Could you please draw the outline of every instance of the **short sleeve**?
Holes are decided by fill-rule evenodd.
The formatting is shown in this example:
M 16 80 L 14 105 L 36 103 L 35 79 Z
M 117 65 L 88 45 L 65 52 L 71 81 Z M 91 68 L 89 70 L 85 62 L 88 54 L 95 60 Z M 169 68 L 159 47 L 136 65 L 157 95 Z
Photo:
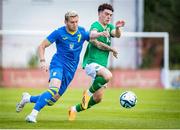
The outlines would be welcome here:
M 90 31 L 95 30 L 97 30 L 98 32 L 97 23 L 96 22 L 92 24 L 90 30 Z
M 115 29 L 115 26 L 112 24 L 110 24 L 110 30 L 111 28 L 110 32 L 111 31 Z
M 88 41 L 90 40 L 90 33 L 88 31 L 84 31 L 84 39 Z
M 86 31 L 85 28 L 81 27 L 80 30 L 83 40 L 85 40 L 89 41 L 90 39 L 90 32 Z
M 111 37 L 115 37 L 112 35 L 112 30 L 115 30 L 115 26 L 113 24 L 109 24 L 110 29 L 110 33 Z
M 48 37 L 47 35 L 47 40 L 51 43 L 53 43 L 57 40 L 59 32 L 58 34 L 58 30 L 53 31 Z

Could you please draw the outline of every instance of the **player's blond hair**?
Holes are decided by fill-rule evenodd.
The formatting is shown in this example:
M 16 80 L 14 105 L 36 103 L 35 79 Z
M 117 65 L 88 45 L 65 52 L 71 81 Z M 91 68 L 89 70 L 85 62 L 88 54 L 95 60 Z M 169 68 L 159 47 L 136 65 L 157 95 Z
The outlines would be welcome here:
M 65 15 L 65 20 L 68 21 L 70 17 L 74 17 L 78 16 L 78 13 L 77 12 L 72 10 L 73 11 L 68 11 Z

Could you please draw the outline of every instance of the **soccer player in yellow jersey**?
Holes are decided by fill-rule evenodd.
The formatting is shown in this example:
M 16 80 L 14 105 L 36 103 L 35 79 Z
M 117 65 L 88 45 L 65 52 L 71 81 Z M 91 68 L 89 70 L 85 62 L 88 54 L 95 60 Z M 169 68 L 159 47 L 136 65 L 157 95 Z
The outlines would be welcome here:
M 113 13 L 113 8 L 110 4 L 104 3 L 98 7 L 98 21 L 94 22 L 91 26 L 91 27 L 90 31 L 99 32 L 107 31 L 110 37 L 106 37 L 102 36 L 94 40 L 89 42 L 89 43 L 93 42 L 97 45 L 100 41 L 101 42 L 107 45 L 106 47 L 101 47 L 95 46 L 92 44 L 88 44 L 83 60 L 83 69 L 85 69 L 87 75 L 91 76 L 93 80 L 93 82 L 89 89 L 85 90 L 83 94 L 83 96 L 82 103 L 76 105 L 71 107 L 69 111 L 69 120 L 74 120 L 76 116 L 76 113 L 87 109 L 98 103 L 102 100 L 103 94 L 103 92 L 104 88 L 108 85 L 106 85 L 112 77 L 112 73 L 108 70 L 107 65 L 108 60 L 109 52 L 113 52 L 113 54 L 117 59 L 117 52 L 114 48 L 110 47 L 111 43 L 111 37 L 115 37 L 119 38 L 121 35 L 120 27 L 124 26 L 124 21 L 117 21 L 115 26 L 110 23 Z

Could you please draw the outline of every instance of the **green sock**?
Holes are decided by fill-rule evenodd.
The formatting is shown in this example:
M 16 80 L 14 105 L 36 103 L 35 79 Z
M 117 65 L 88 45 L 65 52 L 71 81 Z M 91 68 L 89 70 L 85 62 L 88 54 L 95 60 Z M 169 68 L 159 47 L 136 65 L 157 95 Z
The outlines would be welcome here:
M 89 89 L 90 92 L 93 93 L 99 89 L 105 84 L 108 82 L 101 76 L 96 76 L 94 81 L 92 85 Z
M 93 95 L 90 99 L 89 103 L 88 104 L 88 108 L 87 109 L 91 107 L 96 104 L 98 104 L 94 101 L 93 97 Z M 79 105 L 76 105 L 76 111 L 79 112 L 85 110 L 83 109 L 81 104 L 77 104 Z
M 89 108 L 94 105 L 100 102 L 96 102 L 93 98 L 93 96 L 92 96 L 89 101 L 88 105 L 88 109 Z

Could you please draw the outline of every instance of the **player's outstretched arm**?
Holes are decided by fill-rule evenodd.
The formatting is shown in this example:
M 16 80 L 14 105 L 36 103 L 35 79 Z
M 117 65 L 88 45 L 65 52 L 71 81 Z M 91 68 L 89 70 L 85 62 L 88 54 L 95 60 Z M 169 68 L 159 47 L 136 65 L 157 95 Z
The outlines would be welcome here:
M 45 55 L 44 57 L 45 52 L 45 48 L 49 46 L 50 46 L 50 42 L 46 39 L 39 45 L 38 50 L 38 52 L 40 60 L 40 68 L 43 70 L 47 72 L 48 70 L 48 68 L 45 61 Z
M 112 30 L 111 34 L 113 37 L 117 37 L 118 39 L 121 35 L 121 31 L 120 28 L 124 26 L 125 24 L 126 23 L 122 20 L 120 20 L 116 22 L 116 29 Z
M 95 39 L 94 39 L 90 41 L 92 42 L 91 43 L 97 47 L 98 48 L 105 51 L 109 51 L 112 52 L 114 57 L 117 58 L 119 57 L 117 57 L 118 53 L 115 48 L 110 47 L 112 46 L 107 45 L 102 42 L 99 41 Z
M 108 32 L 107 31 L 99 32 L 95 31 L 97 30 L 92 30 L 90 33 L 90 39 L 95 39 L 101 36 L 105 37 L 109 37 L 110 36 Z

